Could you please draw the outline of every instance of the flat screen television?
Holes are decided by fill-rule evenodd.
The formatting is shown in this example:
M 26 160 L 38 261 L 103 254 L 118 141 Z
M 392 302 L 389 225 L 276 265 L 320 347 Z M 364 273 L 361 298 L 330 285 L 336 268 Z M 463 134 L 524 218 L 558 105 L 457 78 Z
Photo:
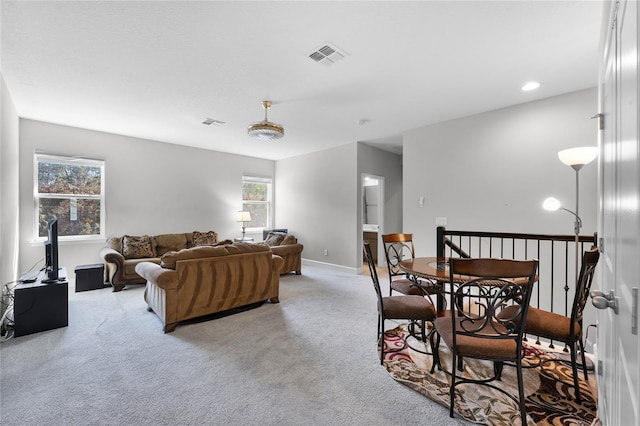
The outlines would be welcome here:
M 59 277 L 58 274 L 58 223 L 56 217 L 49 220 L 47 225 L 48 235 L 48 239 L 45 243 L 45 251 L 46 253 L 45 258 L 46 262 L 45 267 L 46 279 L 42 282 L 53 282 L 57 281 Z

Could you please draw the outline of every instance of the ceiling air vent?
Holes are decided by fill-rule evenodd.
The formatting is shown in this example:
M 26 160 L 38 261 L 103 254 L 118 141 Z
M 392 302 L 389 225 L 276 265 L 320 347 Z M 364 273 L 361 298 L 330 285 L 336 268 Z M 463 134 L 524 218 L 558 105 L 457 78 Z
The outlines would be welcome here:
M 336 48 L 336 47 L 329 43 L 324 43 L 317 48 L 313 51 L 307 56 L 316 62 L 326 65 L 331 65 L 343 59 L 347 55 Z
M 202 123 L 202 124 L 209 125 L 220 126 L 226 124 L 225 122 L 217 120 L 210 118 L 206 118 Z

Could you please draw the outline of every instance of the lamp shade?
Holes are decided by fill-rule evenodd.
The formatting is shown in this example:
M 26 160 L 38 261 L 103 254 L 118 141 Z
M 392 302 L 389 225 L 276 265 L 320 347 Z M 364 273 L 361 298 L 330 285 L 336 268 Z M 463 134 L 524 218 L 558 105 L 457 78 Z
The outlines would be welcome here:
M 597 157 L 598 151 L 598 147 L 580 147 L 563 150 L 558 152 L 558 156 L 561 162 L 568 166 L 586 165 L 592 161 Z
M 251 220 L 251 216 L 249 211 L 239 211 L 237 212 L 236 221 L 239 222 L 250 222 Z
M 551 197 L 548 198 L 543 201 L 543 208 L 548 211 L 554 211 L 558 210 L 562 207 L 560 201 L 555 198 Z

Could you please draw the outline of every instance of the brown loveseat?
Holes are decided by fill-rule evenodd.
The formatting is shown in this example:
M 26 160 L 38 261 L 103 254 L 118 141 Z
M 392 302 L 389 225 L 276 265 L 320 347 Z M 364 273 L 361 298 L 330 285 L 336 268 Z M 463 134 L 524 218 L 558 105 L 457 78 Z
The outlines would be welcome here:
M 290 272 L 294 272 L 299 276 L 301 273 L 301 254 L 303 250 L 303 245 L 299 243 L 294 235 L 280 232 L 269 232 L 264 242 L 269 245 L 273 253 L 283 258 L 284 264 L 279 274 L 284 274 Z
M 165 333 L 173 331 L 178 322 L 264 301 L 268 299 L 273 303 L 278 303 L 279 287 L 279 273 L 283 263 L 282 258 L 272 253 L 266 244 L 237 243 L 218 247 L 204 246 L 167 253 L 162 256 L 161 265 L 150 262 L 137 263 L 135 271 L 147 281 L 144 297 L 149 309 L 156 313 L 163 323 L 163 329 Z
M 219 244 L 217 234 L 213 231 L 203 232 L 196 231 L 188 233 L 164 234 L 153 236 L 123 236 L 107 239 L 107 247 L 102 249 L 100 254 L 104 261 L 106 278 L 113 287 L 115 292 L 122 290 L 129 283 L 144 284 L 145 280 L 135 272 L 135 266 L 142 261 L 147 261 L 159 264 L 162 255 L 170 251 L 176 251 L 200 245 L 212 245 Z M 232 243 L 227 240 L 223 243 Z

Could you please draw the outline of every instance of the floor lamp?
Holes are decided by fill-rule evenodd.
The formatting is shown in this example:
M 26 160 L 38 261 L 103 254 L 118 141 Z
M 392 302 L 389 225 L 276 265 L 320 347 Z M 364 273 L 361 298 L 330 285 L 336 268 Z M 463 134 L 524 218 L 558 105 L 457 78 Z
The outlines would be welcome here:
M 590 163 L 597 157 L 598 151 L 598 147 L 581 147 L 568 149 L 558 152 L 558 156 L 561 162 L 575 170 L 576 201 L 575 208 L 575 212 L 564 208 L 558 200 L 551 197 L 546 199 L 543 204 L 543 209 L 553 211 L 561 209 L 567 211 L 575 216 L 574 228 L 575 240 L 575 271 L 576 287 L 577 289 L 579 254 L 579 235 L 582 224 L 579 214 L 579 172 L 585 165 Z

